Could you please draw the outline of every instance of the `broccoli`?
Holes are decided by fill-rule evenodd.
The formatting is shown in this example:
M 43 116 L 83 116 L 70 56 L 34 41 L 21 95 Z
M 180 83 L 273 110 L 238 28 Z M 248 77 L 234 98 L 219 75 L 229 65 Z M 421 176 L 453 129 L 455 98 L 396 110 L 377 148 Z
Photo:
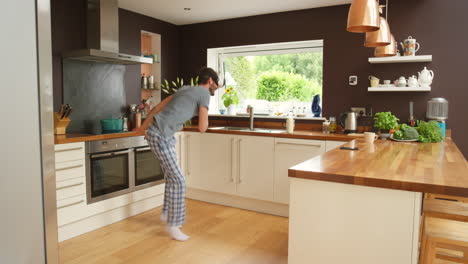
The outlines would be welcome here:
M 400 140 L 403 139 L 403 132 L 400 130 L 398 130 L 393 133 L 393 138 L 396 139 Z
M 412 140 L 417 139 L 419 138 L 419 134 L 417 130 L 413 127 L 409 127 L 409 125 L 403 132 L 403 139 L 408 140 Z
M 407 128 L 411 128 L 406 124 L 401 124 L 399 128 L 400 130 L 404 132 Z

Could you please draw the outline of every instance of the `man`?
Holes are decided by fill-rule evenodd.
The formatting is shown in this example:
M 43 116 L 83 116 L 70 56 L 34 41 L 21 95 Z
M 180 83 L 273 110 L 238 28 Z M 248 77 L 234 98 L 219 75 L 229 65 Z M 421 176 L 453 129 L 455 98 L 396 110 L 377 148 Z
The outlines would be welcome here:
M 160 161 L 166 180 L 163 209 L 160 219 L 167 223 L 166 230 L 173 239 L 180 241 L 186 241 L 189 237 L 179 229 L 185 222 L 185 179 L 178 165 L 175 147 L 175 139 L 174 134 L 182 129 L 184 123 L 198 114 L 198 128 L 200 132 L 205 132 L 208 127 L 208 111 L 210 96 L 213 96 L 218 86 L 219 79 L 217 74 L 213 69 L 205 67 L 201 69 L 198 75 L 199 79 L 198 86 L 193 87 L 187 86 L 182 87 L 174 94 L 168 97 L 154 107 L 138 131 L 142 133 L 147 129 L 146 136 L 151 149 Z

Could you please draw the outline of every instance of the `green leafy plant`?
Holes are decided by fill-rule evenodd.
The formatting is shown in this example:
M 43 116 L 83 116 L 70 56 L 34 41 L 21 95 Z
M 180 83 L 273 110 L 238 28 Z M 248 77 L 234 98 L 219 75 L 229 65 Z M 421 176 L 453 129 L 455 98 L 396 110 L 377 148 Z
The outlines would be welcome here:
M 223 103 L 225 107 L 228 107 L 230 105 L 237 105 L 239 102 L 239 97 L 236 90 L 233 89 L 235 88 L 231 85 L 227 85 L 225 89 L 225 93 L 222 96 Z
M 177 77 L 175 81 L 168 82 L 166 78 L 161 84 L 161 87 L 163 92 L 169 95 L 171 95 L 177 92 L 180 87 L 184 86 L 184 82 L 183 78 Z M 190 86 L 194 87 L 197 83 L 198 85 L 198 76 L 194 78 L 192 77 L 190 80 Z
M 434 143 L 442 141 L 442 133 L 439 126 L 438 122 L 434 121 L 429 121 L 431 122 L 421 122 L 417 129 L 419 133 L 419 141 L 420 141 L 424 143 Z
M 378 128 L 382 130 L 389 130 L 397 128 L 399 119 L 390 112 L 380 112 L 375 114 L 374 121 L 374 127 Z
M 312 95 L 321 94 L 321 86 L 316 82 L 308 79 L 301 75 L 287 72 L 273 71 L 267 72 L 260 75 L 257 81 L 257 93 L 256 98 L 273 102 L 293 100 L 304 101 L 311 101 Z
M 399 126 L 399 130 L 398 130 L 393 133 L 393 137 L 394 139 L 405 140 L 412 140 L 417 139 L 419 138 L 419 134 L 417 130 L 413 127 L 411 127 L 405 124 L 400 124 Z

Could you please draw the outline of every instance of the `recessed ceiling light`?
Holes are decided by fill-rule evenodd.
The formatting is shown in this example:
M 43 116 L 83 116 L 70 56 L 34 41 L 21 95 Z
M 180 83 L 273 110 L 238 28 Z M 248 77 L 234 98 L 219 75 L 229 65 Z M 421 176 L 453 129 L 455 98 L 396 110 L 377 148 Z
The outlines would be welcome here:
M 191 9 L 192 8 L 187 8 L 187 7 L 183 9 L 186 11 L 190 11 Z

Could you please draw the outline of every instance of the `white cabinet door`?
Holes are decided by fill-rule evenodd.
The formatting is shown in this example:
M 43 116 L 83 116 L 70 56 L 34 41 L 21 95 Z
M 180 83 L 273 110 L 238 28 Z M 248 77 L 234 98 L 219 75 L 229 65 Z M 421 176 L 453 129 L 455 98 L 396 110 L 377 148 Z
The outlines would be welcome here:
M 176 142 L 176 146 L 177 158 L 179 166 L 184 174 L 185 176 L 185 171 L 183 165 L 183 143 L 184 132 L 176 132 L 175 134 Z
M 327 152 L 343 145 L 349 142 L 345 141 L 326 141 L 326 150 Z
M 235 140 L 235 136 L 231 135 L 227 135 L 210 133 L 200 133 L 201 156 L 200 160 L 201 164 L 200 169 L 200 178 L 197 187 L 204 190 L 229 194 L 236 194 L 236 185 L 234 176 L 233 159 L 234 154 L 233 152 Z
M 273 197 L 274 159 L 274 139 L 273 137 L 237 136 L 236 139 L 236 149 L 234 152 L 237 157 L 233 160 L 238 161 L 236 165 L 238 169 L 237 182 L 237 194 L 241 196 L 251 198 L 263 200 L 272 201 Z
M 201 134 L 197 132 L 184 132 L 183 143 L 183 157 L 186 181 L 187 187 L 196 188 L 200 188 L 202 176 L 201 171 L 201 158 L 202 153 L 201 142 Z
M 325 141 L 296 139 L 287 139 L 275 138 L 275 155 L 274 188 L 274 201 L 277 202 L 287 204 L 289 203 L 289 191 L 290 187 L 289 184 L 288 169 L 293 166 L 319 155 L 325 152 Z

